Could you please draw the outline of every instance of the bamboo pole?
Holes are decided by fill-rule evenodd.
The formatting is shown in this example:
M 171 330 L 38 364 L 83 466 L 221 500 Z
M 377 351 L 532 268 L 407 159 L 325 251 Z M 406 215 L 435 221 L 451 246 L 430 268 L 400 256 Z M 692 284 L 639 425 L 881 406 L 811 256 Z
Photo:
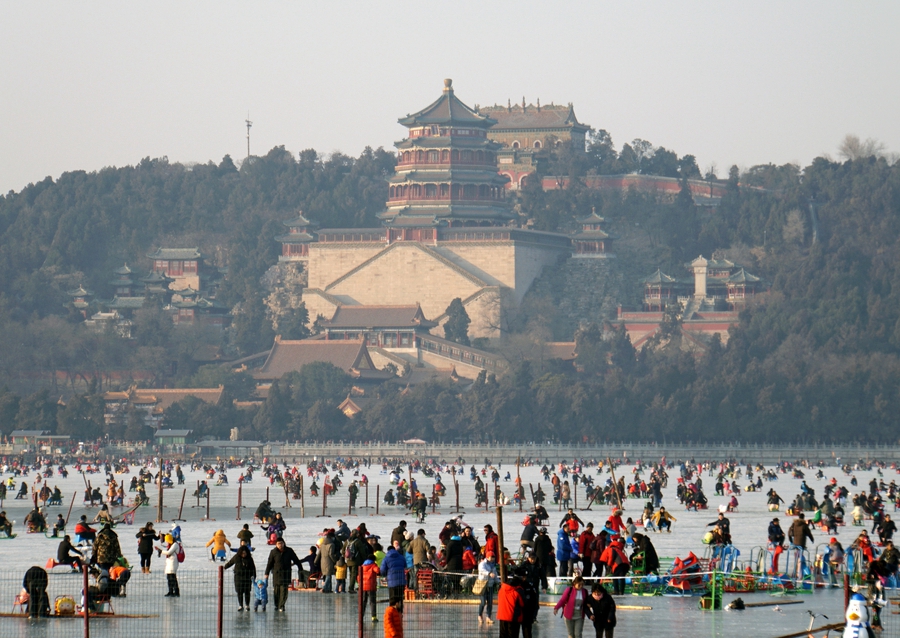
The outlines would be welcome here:
M 69 518 L 76 498 L 77 498 L 77 491 L 76 491 L 71 502 L 70 503 L 65 520 L 66 525 L 68 525 Z M 0 501 L 0 507 L 2 507 L 2 501 Z
M 816 632 L 826 632 L 843 628 L 845 627 L 845 623 L 834 623 L 829 625 L 825 625 L 820 627 L 779 636 L 776 638 L 800 638 L 813 635 Z
M 500 574 L 500 582 L 505 584 L 507 576 L 507 567 L 504 554 L 504 541 L 503 518 L 503 506 L 498 505 L 496 508 L 496 515 L 498 542 L 498 562 Z
M 164 502 L 163 485 L 163 462 L 160 458 L 158 477 L 157 475 L 158 491 L 157 518 L 156 519 L 156 523 L 164 522 L 163 517 Z
M 614 467 L 609 456 L 607 458 L 609 465 L 611 476 L 613 481 L 613 485 L 614 491 L 618 505 L 618 508 L 623 511 L 625 510 L 622 504 L 614 471 Z
M 519 452 L 517 456 L 516 463 L 517 476 L 516 485 L 516 494 L 518 498 L 519 502 L 519 511 L 522 512 L 523 510 L 523 492 L 520 473 L 520 462 L 521 452 Z
M 177 518 L 173 519 L 175 521 L 184 522 L 184 519 L 182 517 L 183 508 L 186 495 L 186 488 L 184 488 L 180 504 L 178 513 Z

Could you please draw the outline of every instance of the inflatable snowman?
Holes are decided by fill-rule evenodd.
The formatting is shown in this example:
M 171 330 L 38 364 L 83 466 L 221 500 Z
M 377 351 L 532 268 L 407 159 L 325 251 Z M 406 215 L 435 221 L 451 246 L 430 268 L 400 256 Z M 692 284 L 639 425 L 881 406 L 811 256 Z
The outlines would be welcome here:
M 851 598 L 845 614 L 846 622 L 845 628 L 842 634 L 843 638 L 874 638 L 874 633 L 869 624 L 869 611 L 867 606 L 865 597 L 859 593 L 855 593 Z

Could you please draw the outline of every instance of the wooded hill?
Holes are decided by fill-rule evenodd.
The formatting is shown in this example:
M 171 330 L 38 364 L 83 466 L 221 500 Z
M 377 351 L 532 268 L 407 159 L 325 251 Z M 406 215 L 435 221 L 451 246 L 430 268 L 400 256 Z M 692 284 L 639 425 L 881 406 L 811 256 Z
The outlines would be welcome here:
M 572 440 L 843 441 L 896 442 L 900 370 L 900 166 L 872 157 L 839 163 L 820 158 L 807 167 L 761 165 L 740 176 L 735 168 L 727 179 L 728 193 L 713 213 L 695 206 L 685 190 L 672 205 L 634 191 L 623 194 L 589 191 L 576 178 L 602 165 L 570 166 L 575 182 L 567 191 L 542 192 L 532 185 L 519 195 L 518 211 L 544 229 L 564 230 L 593 207 L 617 230 L 642 246 L 641 260 L 679 275 L 684 261 L 719 250 L 773 284 L 766 302 L 747 308 L 725 348 L 717 344 L 701 359 L 679 349 L 679 325 L 674 316 L 661 340 L 636 354 L 625 338 L 588 325 L 579 332 L 581 373 L 567 367 L 515 360 L 512 372 L 499 379 L 482 377 L 470 392 L 428 383 L 399 398 L 394 388 L 356 420 L 347 420 L 334 406 L 347 394 L 346 382 L 321 366 L 282 381 L 260 410 L 239 411 L 188 400 L 174 410 L 170 421 L 213 436 L 227 436 L 229 427 L 240 426 L 242 438 L 396 438 L 415 435 L 428 439 Z M 64 291 L 81 283 L 107 297 L 111 271 L 123 263 L 146 264 L 144 255 L 157 245 L 197 245 L 228 273 L 219 298 L 229 306 L 260 307 L 260 276 L 277 258 L 281 222 L 300 209 L 326 227 L 377 225 L 374 215 L 383 205 L 394 156 L 380 149 L 352 158 L 337 154 L 324 159 L 308 150 L 295 157 L 280 147 L 237 168 L 231 160 L 189 167 L 148 159 L 133 167 L 67 173 L 55 181 L 48 179 L 0 199 L 0 370 L 13 391 L 0 395 L 0 427 L 5 433 L 15 428 L 56 428 L 73 434 L 95 432 L 102 422 L 95 394 L 56 403 L 64 389 L 50 388 L 35 394 L 22 390 L 22 380 L 55 370 L 144 369 L 171 384 L 222 382 L 218 372 L 196 368 L 191 356 L 199 341 L 217 338 L 173 329 L 155 307 L 139 312 L 134 341 L 85 332 L 69 309 Z M 268 348 L 273 333 L 264 312 L 238 314 L 228 344 L 237 353 Z M 553 318 L 536 303 L 523 311 L 516 338 L 539 340 Z M 246 379 L 228 379 L 230 398 L 247 392 Z M 815 243 L 810 222 L 811 200 L 819 220 Z M 740 189 L 738 182 L 768 190 Z M 136 422 L 129 435 L 142 434 Z

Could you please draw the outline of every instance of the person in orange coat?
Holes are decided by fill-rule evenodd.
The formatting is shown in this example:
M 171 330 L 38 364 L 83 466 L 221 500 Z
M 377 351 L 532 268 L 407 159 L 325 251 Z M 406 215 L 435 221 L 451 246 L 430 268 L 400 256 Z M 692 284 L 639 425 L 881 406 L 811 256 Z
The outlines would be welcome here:
M 386 609 L 384 617 L 384 638 L 403 638 L 403 629 L 402 614 L 399 609 L 401 601 L 394 599 Z

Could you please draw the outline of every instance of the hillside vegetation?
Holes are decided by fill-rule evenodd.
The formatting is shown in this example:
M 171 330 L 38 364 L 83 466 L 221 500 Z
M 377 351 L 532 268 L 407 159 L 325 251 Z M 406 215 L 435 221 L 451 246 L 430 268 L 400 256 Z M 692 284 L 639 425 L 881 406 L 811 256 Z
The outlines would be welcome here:
M 662 270 L 681 276 L 683 263 L 700 254 L 723 253 L 773 284 L 766 302 L 745 309 L 726 346 L 716 343 L 702 359 L 679 349 L 679 325 L 674 318 L 659 341 L 637 353 L 623 336 L 603 327 L 604 316 L 578 330 L 580 370 L 520 360 L 499 380 L 483 375 L 469 393 L 441 384 L 425 384 L 398 398 L 395 387 L 380 389 L 384 400 L 349 422 L 334 406 L 349 391 L 345 380 L 322 366 L 283 380 L 260 409 L 243 411 L 188 400 L 174 410 L 170 421 L 212 436 L 224 436 L 236 425 L 244 438 L 396 438 L 414 435 L 429 439 L 847 441 L 896 442 L 900 397 L 900 165 L 870 156 L 840 163 L 820 158 L 807 167 L 761 166 L 728 176 L 728 193 L 713 213 L 695 206 L 685 190 L 672 205 L 634 191 L 623 194 L 590 192 L 577 180 L 565 191 L 524 190 L 517 204 L 522 214 L 548 230 L 565 230 L 593 207 L 608 220 L 610 231 L 622 237 L 620 259 L 631 260 L 627 272 Z M 157 245 L 196 245 L 228 274 L 218 296 L 230 307 L 256 308 L 265 294 L 259 278 L 276 261 L 281 223 L 300 209 L 326 227 L 373 225 L 386 197 L 385 178 L 393 168 L 394 156 L 380 149 L 351 158 L 337 154 L 325 159 L 308 150 L 296 157 L 278 148 L 237 168 L 231 160 L 188 167 L 148 158 L 136 166 L 66 174 L 0 197 L 0 370 L 9 389 L 0 396 L 0 426 L 5 434 L 14 428 L 49 428 L 80 435 L 103 423 L 95 392 L 58 402 L 67 389 L 46 384 L 50 371 L 150 370 L 156 383 L 203 385 L 227 381 L 229 398 L 247 393 L 247 380 L 221 379 L 218 372 L 196 367 L 192 355 L 200 343 L 217 341 L 221 337 L 172 328 L 154 306 L 139 311 L 134 341 L 86 332 L 66 304 L 65 290 L 82 284 L 107 297 L 112 270 L 123 263 L 146 264 L 144 255 Z M 238 314 L 224 345 L 237 355 L 266 348 L 273 334 L 264 312 Z M 534 295 L 514 324 L 520 339 L 559 337 L 554 301 Z M 139 423 L 123 426 L 111 436 L 142 435 Z M 813 235 L 811 201 L 819 223 Z

